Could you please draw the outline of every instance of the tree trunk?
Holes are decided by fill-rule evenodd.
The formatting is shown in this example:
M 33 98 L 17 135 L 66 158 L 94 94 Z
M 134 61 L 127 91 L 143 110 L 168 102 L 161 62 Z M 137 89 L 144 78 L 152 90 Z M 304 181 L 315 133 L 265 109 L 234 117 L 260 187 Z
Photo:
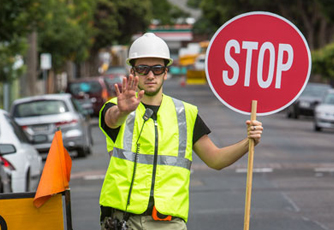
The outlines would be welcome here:
M 85 73 L 87 77 L 94 76 L 98 76 L 99 74 L 98 70 L 101 64 L 101 60 L 100 62 L 98 55 L 98 51 L 92 50 L 89 57 L 88 61 L 85 62 L 87 72 Z
M 327 43 L 327 38 L 328 40 L 327 33 L 327 22 L 325 18 L 323 16 L 320 21 L 320 26 L 318 36 L 318 43 L 319 47 L 324 47 Z
M 34 31 L 32 33 L 28 35 L 28 41 L 29 47 L 28 49 L 26 61 L 27 65 L 27 74 L 23 75 L 20 82 L 21 86 L 21 93 L 23 97 L 28 96 L 32 96 L 36 94 L 36 90 L 37 74 L 38 62 L 37 41 L 37 33 L 38 32 Z

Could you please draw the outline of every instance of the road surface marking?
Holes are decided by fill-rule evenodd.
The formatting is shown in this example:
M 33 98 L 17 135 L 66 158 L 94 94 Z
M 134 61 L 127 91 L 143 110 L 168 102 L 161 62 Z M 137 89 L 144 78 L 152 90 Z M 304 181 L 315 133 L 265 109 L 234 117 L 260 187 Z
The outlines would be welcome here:
M 273 172 L 273 169 L 271 168 L 254 168 L 253 171 L 253 173 L 269 173 Z M 247 168 L 238 168 L 237 170 L 236 168 L 236 173 L 247 173 Z

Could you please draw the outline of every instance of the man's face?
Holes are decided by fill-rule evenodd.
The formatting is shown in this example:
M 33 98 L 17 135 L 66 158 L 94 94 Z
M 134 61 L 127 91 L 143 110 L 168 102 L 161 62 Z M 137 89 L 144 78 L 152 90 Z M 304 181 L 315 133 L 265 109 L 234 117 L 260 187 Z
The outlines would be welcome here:
M 162 92 L 162 87 L 163 83 L 167 78 L 167 67 L 166 69 L 162 74 L 156 75 L 152 72 L 154 71 L 150 71 L 145 75 L 141 75 L 132 69 L 134 72 L 133 74 L 138 76 L 139 78 L 138 88 L 145 91 L 145 95 L 148 96 L 154 96 L 158 94 L 160 92 Z M 137 59 L 135 62 L 135 66 L 145 65 L 150 66 L 155 66 L 159 65 L 161 66 L 165 66 L 164 60 L 163 59 L 155 58 L 140 58 L 142 59 Z

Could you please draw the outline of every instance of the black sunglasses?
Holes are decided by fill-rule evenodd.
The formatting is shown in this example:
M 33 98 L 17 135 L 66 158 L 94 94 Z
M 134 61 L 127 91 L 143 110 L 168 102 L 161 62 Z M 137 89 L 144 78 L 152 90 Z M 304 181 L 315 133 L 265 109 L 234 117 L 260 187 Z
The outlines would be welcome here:
M 151 71 L 152 71 L 154 75 L 160 75 L 164 73 L 166 69 L 166 67 L 161 65 L 147 66 L 149 65 L 138 65 L 133 67 L 134 71 L 138 73 L 140 75 L 146 75 Z

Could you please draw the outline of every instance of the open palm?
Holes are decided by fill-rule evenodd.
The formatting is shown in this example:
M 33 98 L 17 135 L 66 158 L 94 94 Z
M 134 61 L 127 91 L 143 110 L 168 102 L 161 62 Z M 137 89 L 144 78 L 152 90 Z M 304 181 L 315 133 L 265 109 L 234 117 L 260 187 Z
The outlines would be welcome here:
M 144 94 L 143 90 L 138 93 L 138 96 L 136 96 L 136 92 L 138 84 L 138 76 L 133 77 L 132 73 L 127 80 L 127 78 L 123 78 L 122 88 L 122 92 L 120 92 L 120 91 L 117 84 L 115 84 L 115 88 L 117 97 L 117 104 L 120 111 L 120 112 L 125 113 L 129 113 L 135 110 L 138 106 Z

